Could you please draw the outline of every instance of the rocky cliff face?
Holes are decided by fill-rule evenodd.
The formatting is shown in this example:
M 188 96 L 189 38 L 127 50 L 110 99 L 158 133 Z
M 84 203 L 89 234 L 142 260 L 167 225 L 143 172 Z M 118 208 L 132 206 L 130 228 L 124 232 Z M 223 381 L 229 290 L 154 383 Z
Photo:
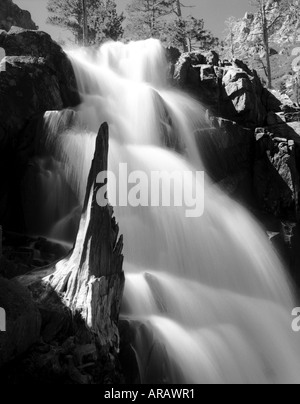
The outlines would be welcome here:
M 0 47 L 4 48 L 6 53 L 5 69 L 0 70 L 0 181 L 2 185 L 0 191 L 0 223 L 18 231 L 22 230 L 22 212 L 20 212 L 20 183 L 30 156 L 34 151 L 34 138 L 36 131 L 36 124 L 39 117 L 49 110 L 60 110 L 64 108 L 77 105 L 80 101 L 75 77 L 72 66 L 68 58 L 59 45 L 54 42 L 49 35 L 43 32 L 25 30 L 14 27 L 7 33 L 3 31 L 0 35 Z
M 269 29 L 270 41 L 274 43 L 281 44 L 296 42 L 300 39 L 300 33 L 299 16 L 295 9 L 294 14 L 292 9 L 288 13 L 280 9 L 276 3 L 277 2 L 270 1 L 267 6 L 267 11 L 268 21 L 272 22 L 271 28 Z M 235 40 L 240 44 L 242 44 L 246 42 L 252 44 L 257 43 L 261 36 L 262 29 L 261 26 L 261 18 L 259 13 L 255 13 L 247 12 L 243 18 L 239 20 L 234 29 Z
M 207 107 L 211 122 L 211 126 L 206 125 L 196 134 L 199 150 L 210 177 L 229 194 L 246 204 L 257 216 L 268 230 L 270 237 L 285 259 L 296 281 L 300 286 L 300 275 L 299 271 L 300 255 L 297 248 L 300 236 L 300 112 L 297 108 L 281 104 L 281 101 L 265 88 L 256 72 L 240 61 L 223 62 L 212 52 L 205 55 L 198 52 L 182 54 L 177 61 L 169 56 L 170 63 L 174 66 L 170 69 L 172 82 L 182 89 L 191 93 Z
M 27 11 L 20 8 L 14 4 L 12 0 L 1 0 L 0 5 L 0 29 L 7 31 L 9 31 L 12 26 L 17 26 L 26 29 L 37 30 L 38 28 L 31 18 L 31 14 Z
M 299 79 L 295 66 L 299 66 L 300 42 L 300 17 L 298 5 L 296 5 L 287 12 L 280 9 L 276 3 L 270 1 L 267 8 L 268 21 L 270 21 L 269 38 L 273 88 L 283 94 L 287 94 L 293 102 L 300 102 Z M 226 43 L 231 43 L 233 38 L 233 44 L 227 50 L 223 56 L 229 59 L 232 59 L 232 49 L 234 49 L 234 57 L 240 58 L 246 62 L 251 68 L 256 70 L 261 79 L 265 82 L 267 81 L 266 70 L 266 57 L 264 48 L 262 42 L 262 32 L 261 19 L 259 13 L 246 13 L 244 17 L 231 25 L 231 32 L 226 39 Z
M 253 128 L 266 124 L 269 111 L 275 111 L 279 113 L 281 102 L 268 91 L 264 87 L 255 70 L 251 70 L 243 62 L 236 60 L 230 63 L 220 61 L 218 55 L 213 52 L 204 55 L 199 52 L 193 52 L 181 55 L 175 65 L 174 72 L 172 79 L 175 85 L 190 92 L 195 96 L 216 116 L 231 120 L 249 128 Z

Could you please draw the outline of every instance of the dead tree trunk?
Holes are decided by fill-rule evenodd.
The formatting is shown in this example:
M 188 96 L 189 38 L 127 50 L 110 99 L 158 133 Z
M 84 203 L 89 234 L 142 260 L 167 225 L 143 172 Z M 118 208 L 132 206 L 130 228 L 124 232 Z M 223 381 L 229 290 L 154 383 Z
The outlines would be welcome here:
M 183 50 L 185 53 L 189 51 L 186 34 L 183 18 L 180 0 L 176 0 L 176 13 L 181 24 L 183 30 L 182 35 L 182 40 Z
M 88 46 L 89 42 L 88 33 L 88 22 L 87 11 L 87 7 L 86 0 L 82 0 L 83 21 L 83 46 Z
M 272 87 L 272 74 L 270 57 L 269 40 L 268 23 L 266 11 L 266 4 L 264 0 L 262 0 L 261 3 L 261 17 L 262 21 L 263 39 L 264 46 L 266 54 L 267 67 L 267 71 L 268 87 L 270 90 Z
M 108 145 L 108 127 L 105 123 L 101 128 L 97 137 L 95 154 L 88 180 L 86 195 L 76 243 L 71 256 L 66 260 L 58 263 L 54 274 L 45 279 L 56 292 L 63 295 L 63 300 L 73 313 L 79 312 L 88 326 L 97 336 L 102 346 L 117 344 L 118 340 L 117 324 L 124 284 L 124 275 L 122 270 L 123 258 L 122 254 L 123 242 L 122 237 L 119 238 L 119 229 L 113 217 L 113 210 L 110 206 L 100 207 L 96 201 L 96 196 L 101 184 L 96 183 L 97 175 L 103 171 L 107 171 Z
M 27 286 L 40 282 L 50 290 L 59 296 L 63 304 L 69 308 L 74 316 L 80 315 L 86 325 L 103 348 L 113 348 L 118 349 L 119 343 L 119 334 L 117 326 L 125 280 L 122 268 L 123 260 L 122 250 L 123 246 L 123 238 L 119 236 L 119 228 L 113 216 L 113 210 L 112 206 L 100 207 L 96 201 L 96 195 L 102 184 L 97 184 L 96 179 L 99 173 L 107 170 L 108 146 L 108 125 L 103 124 L 97 136 L 95 153 L 88 179 L 85 201 L 76 242 L 73 250 L 67 258 L 57 263 L 54 268 L 31 274 L 20 281 Z

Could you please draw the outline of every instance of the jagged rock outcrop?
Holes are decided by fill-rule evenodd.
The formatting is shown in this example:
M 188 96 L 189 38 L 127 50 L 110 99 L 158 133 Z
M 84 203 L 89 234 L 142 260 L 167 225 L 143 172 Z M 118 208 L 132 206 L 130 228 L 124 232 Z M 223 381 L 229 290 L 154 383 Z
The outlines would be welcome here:
M 9 31 L 12 26 L 17 26 L 25 29 L 36 30 L 39 28 L 36 25 L 32 20 L 31 15 L 28 11 L 21 9 L 18 5 L 14 4 L 12 0 L 1 0 L 0 5 L 0 29 L 3 30 Z
M 279 44 L 295 42 L 300 39 L 299 35 L 300 35 L 299 15 L 297 12 L 293 12 L 293 7 L 290 8 L 289 12 L 284 12 L 278 5 L 275 1 L 268 1 L 266 9 L 268 17 L 268 21 L 273 23 L 269 29 L 269 34 L 270 42 Z M 244 17 L 237 21 L 233 28 L 234 39 L 238 44 L 249 43 L 254 44 L 258 42 L 261 37 L 261 31 L 262 33 L 261 24 L 262 26 L 260 12 L 247 12 Z M 276 54 L 276 49 L 271 49 L 271 54 Z
M 235 61 L 232 66 L 224 70 L 224 74 L 222 80 L 222 97 L 221 116 L 232 116 L 233 120 L 246 126 L 253 127 L 261 124 L 265 122 L 267 113 L 267 106 L 263 102 L 263 94 L 266 91 L 262 85 L 255 71 L 252 71 L 246 67 L 243 63 L 239 63 L 239 61 Z
M 266 8 L 268 21 L 270 26 L 268 30 L 269 38 L 270 58 L 272 74 L 272 84 L 274 88 L 282 94 L 287 94 L 293 101 L 299 103 L 300 99 L 299 94 L 299 80 L 298 75 L 292 66 L 299 65 L 300 27 L 300 19 L 298 10 L 299 6 L 296 1 L 290 2 L 280 1 L 282 2 L 269 1 Z M 234 56 L 243 59 L 251 68 L 256 70 L 263 81 L 267 83 L 266 59 L 266 55 L 262 40 L 262 29 L 261 16 L 259 12 L 247 12 L 243 18 L 232 22 L 230 32 L 224 43 L 228 44 L 227 51 L 224 56 L 230 60 L 232 57 L 232 49 L 234 49 Z M 282 6 L 287 6 L 286 10 L 282 9 Z
M 4 48 L 6 53 L 6 71 L 0 71 L 1 109 L 0 121 L 3 128 L 13 134 L 17 133 L 24 125 L 24 121 L 26 122 L 36 114 L 50 110 L 57 110 L 63 107 L 74 106 L 80 102 L 74 72 L 70 61 L 60 46 L 51 39 L 50 35 L 40 31 L 29 31 L 14 27 L 6 34 L 2 34 L 0 38 L 0 46 Z M 10 128 L 9 123 L 5 118 L 13 107 L 16 117 L 13 119 L 18 119 L 17 125 L 14 121 Z M 15 96 L 10 90 L 14 88 L 19 88 Z M 21 108 L 21 102 L 24 106 Z
M 18 28 L 12 28 L 9 32 L 0 34 L 0 46 L 6 50 L 6 69 L 0 72 L 0 180 L 2 185 L 0 191 L 0 223 L 22 231 L 22 214 L 18 212 L 17 201 L 20 200 L 20 195 L 16 194 L 29 157 L 33 151 L 35 131 L 31 122 L 48 110 L 59 110 L 63 108 L 77 105 L 80 101 L 74 72 L 70 61 L 59 45 L 54 42 L 49 35 L 43 32 L 25 30 Z
M 269 111 L 280 111 L 280 102 L 269 92 L 263 86 L 255 70 L 251 70 L 243 62 L 236 60 L 231 63 L 222 63 L 216 53 L 212 52 L 205 54 L 198 52 L 182 54 L 175 66 L 174 76 L 174 82 L 181 88 L 190 91 L 194 95 L 216 116 L 222 117 L 236 122 L 245 127 L 253 128 L 266 124 L 267 116 Z
M 193 93 L 209 110 L 215 116 L 224 119 L 214 118 L 212 128 L 205 127 L 198 136 L 199 149 L 208 172 L 214 181 L 218 182 L 230 193 L 236 196 L 244 198 L 246 192 L 249 203 L 255 201 L 259 208 L 279 218 L 288 218 L 297 222 L 299 218 L 299 165 L 299 132 L 299 112 L 291 107 L 282 105 L 281 101 L 263 86 L 255 70 L 249 69 L 247 65 L 240 61 L 236 60 L 232 62 L 221 62 L 215 54 L 206 55 L 199 52 L 182 54 L 175 66 L 174 81 L 180 87 Z M 256 140 L 254 133 L 256 129 Z

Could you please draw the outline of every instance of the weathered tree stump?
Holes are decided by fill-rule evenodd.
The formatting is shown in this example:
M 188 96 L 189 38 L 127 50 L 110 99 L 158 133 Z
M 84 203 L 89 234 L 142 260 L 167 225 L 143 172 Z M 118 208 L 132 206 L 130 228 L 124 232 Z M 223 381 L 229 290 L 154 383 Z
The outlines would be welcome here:
M 88 179 L 85 201 L 76 242 L 74 248 L 68 257 L 57 263 L 54 267 L 30 274 L 18 280 L 36 293 L 38 284 L 42 285 L 44 302 L 48 300 L 47 295 L 55 294 L 60 297 L 63 304 L 70 309 L 74 317 L 80 315 L 85 324 L 95 337 L 102 348 L 114 348 L 118 351 L 119 343 L 119 334 L 117 325 L 123 293 L 125 279 L 122 268 L 123 260 L 122 250 L 123 246 L 123 239 L 119 234 L 119 228 L 113 216 L 113 210 L 111 206 L 101 207 L 97 204 L 96 197 L 98 190 L 104 184 L 97 184 L 96 179 L 99 173 L 107 170 L 108 148 L 108 124 L 103 124 L 97 136 L 95 153 Z

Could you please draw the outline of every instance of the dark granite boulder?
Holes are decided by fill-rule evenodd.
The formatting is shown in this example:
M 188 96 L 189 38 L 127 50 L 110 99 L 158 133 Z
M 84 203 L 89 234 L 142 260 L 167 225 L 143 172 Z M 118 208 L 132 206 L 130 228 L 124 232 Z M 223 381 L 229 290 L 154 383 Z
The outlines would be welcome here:
M 33 302 L 30 293 L 16 281 L 9 281 L 0 277 L 0 307 L 4 309 L 6 313 L 6 331 L 0 331 L 0 368 L 6 363 L 28 350 L 34 343 L 38 342 L 40 335 L 41 319 L 39 311 L 37 307 Z
M 49 35 L 43 32 L 26 30 L 14 27 L 8 33 L 2 32 L 0 36 L 0 47 L 5 48 L 6 58 L 2 62 L 0 72 L 0 180 L 2 185 L 0 189 L 0 223 L 5 226 L 18 231 L 22 231 L 22 213 L 17 210 L 20 205 L 20 185 L 23 173 L 32 152 L 35 139 L 38 132 L 37 126 L 32 123 L 38 123 L 38 119 L 48 110 L 57 110 L 78 105 L 80 101 L 74 72 L 70 61 L 65 53 L 59 45 L 53 41 Z
M 14 4 L 12 0 L 1 0 L 0 5 L 0 29 L 4 30 L 9 31 L 12 26 L 18 26 L 27 29 L 35 30 L 39 28 L 36 25 L 32 20 L 31 15 L 28 11 L 22 9 L 15 4 Z

